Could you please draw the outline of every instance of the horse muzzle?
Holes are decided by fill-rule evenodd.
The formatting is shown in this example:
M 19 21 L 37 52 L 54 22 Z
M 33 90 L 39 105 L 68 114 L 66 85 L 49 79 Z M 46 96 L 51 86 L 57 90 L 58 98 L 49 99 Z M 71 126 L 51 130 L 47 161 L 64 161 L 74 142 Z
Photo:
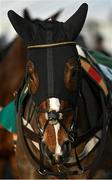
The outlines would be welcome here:
M 65 141 L 61 147 L 62 153 L 60 154 L 57 153 L 57 154 L 50 151 L 48 147 L 45 143 L 42 143 L 42 151 L 44 152 L 42 152 L 53 165 L 56 164 L 62 164 L 67 163 L 69 155 L 71 148 L 71 143 L 68 141 L 66 141 L 66 143 Z

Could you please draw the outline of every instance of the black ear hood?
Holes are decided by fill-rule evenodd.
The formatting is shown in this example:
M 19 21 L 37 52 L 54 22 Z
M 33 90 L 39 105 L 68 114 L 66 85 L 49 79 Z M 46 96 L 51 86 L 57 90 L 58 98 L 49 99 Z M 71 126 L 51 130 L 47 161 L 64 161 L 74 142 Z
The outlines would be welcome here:
M 31 21 L 32 21 L 32 18 L 28 10 L 29 9 L 24 9 L 23 12 L 23 17 L 28 20 Z
M 57 20 L 60 15 L 61 14 L 63 10 L 62 9 L 58 11 L 50 16 L 49 17 L 49 18 L 45 19 L 46 21 L 50 18 L 53 19 L 53 20 Z
M 64 79 L 65 67 L 68 61 L 72 58 L 74 58 L 74 60 L 78 60 L 78 55 L 75 46 L 72 46 L 67 44 L 62 46 L 43 48 L 29 48 L 27 51 L 28 59 L 30 59 L 34 64 L 36 70 L 37 70 L 39 81 L 39 86 L 38 90 L 33 97 L 36 103 L 38 104 L 44 100 L 49 98 L 54 97 L 64 100 L 66 100 L 71 103 L 74 104 L 76 103 L 75 99 L 77 94 L 77 90 L 76 92 L 72 92 L 68 90 L 68 89 L 65 85 Z M 37 45 L 51 44 L 54 43 L 65 42 L 69 40 L 74 40 L 76 36 L 77 37 L 81 30 L 83 26 L 86 17 L 88 5 L 86 4 L 82 4 L 75 14 L 64 23 L 53 20 L 54 21 L 44 21 L 38 20 L 35 22 L 31 22 L 21 17 L 13 11 L 9 11 L 8 14 L 10 20 L 13 26 L 16 31 L 24 40 L 27 44 L 28 46 Z
M 8 16 L 11 23 L 14 28 L 19 35 L 23 38 L 26 43 L 30 43 L 27 41 L 31 41 L 32 42 L 33 38 L 34 40 L 36 35 L 37 37 L 37 27 L 39 26 L 36 26 L 36 30 L 33 23 L 27 19 L 23 18 L 14 12 L 15 11 L 10 10 L 8 13 Z M 82 28 L 86 18 L 88 7 L 89 6 L 85 3 L 83 3 L 77 11 L 64 23 L 63 22 L 63 26 L 69 40 L 75 40 L 75 39 L 79 34 Z M 59 11 L 56 15 L 56 17 L 54 16 L 56 18 L 60 13 Z M 43 24 L 44 22 L 43 20 L 43 22 L 41 21 Z
M 8 16 L 11 23 L 17 33 L 27 42 L 30 36 L 31 39 L 33 39 L 34 30 L 33 28 L 33 24 L 29 21 L 28 20 L 23 18 L 13 11 L 11 10 L 9 11 L 8 12 Z
M 83 3 L 75 13 L 64 23 L 64 27 L 67 34 L 69 38 L 69 40 L 75 40 L 75 39 L 79 34 L 84 24 L 86 17 L 88 9 L 88 5 L 85 3 Z

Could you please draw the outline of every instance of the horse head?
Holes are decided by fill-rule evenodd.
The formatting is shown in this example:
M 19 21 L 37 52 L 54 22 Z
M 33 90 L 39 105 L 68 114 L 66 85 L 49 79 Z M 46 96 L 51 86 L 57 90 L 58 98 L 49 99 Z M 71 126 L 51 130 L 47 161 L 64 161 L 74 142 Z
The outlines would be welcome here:
M 23 117 L 27 123 L 31 114 L 31 109 L 35 109 L 34 110 L 30 119 L 30 123 L 33 130 L 40 136 L 41 140 L 41 150 L 46 157 L 51 160 L 51 162 L 59 163 L 66 162 L 69 154 L 71 150 L 71 141 L 75 139 L 71 136 L 72 132 L 74 135 L 76 121 L 77 121 L 76 115 L 77 107 L 77 97 L 79 93 L 80 83 L 80 65 L 78 53 L 75 46 L 74 40 L 79 34 L 83 26 L 86 16 L 88 7 L 85 3 L 65 22 L 58 22 L 53 18 L 49 18 L 44 21 L 38 20 L 32 22 L 28 20 L 21 17 L 12 10 L 8 12 L 9 18 L 14 28 L 18 34 L 22 37 L 25 42 L 27 46 L 27 57 L 28 61 L 26 67 L 26 73 L 25 80 L 29 79 L 27 88 L 28 92 L 27 98 L 25 98 L 22 117 Z

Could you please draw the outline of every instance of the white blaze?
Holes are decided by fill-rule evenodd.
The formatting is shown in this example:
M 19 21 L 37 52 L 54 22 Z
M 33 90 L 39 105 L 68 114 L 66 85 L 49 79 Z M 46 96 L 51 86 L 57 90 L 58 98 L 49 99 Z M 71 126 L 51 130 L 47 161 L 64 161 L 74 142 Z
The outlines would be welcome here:
M 60 144 L 59 146 L 58 137 L 58 132 L 60 128 L 60 124 L 58 123 L 54 125 L 55 134 L 56 138 L 56 144 L 55 153 L 55 157 L 59 156 L 57 155 L 62 155 L 62 152 Z M 57 113 L 60 109 L 60 103 L 58 98 L 50 98 L 49 101 L 50 106 L 50 110 L 55 110 Z
M 57 155 L 62 155 L 62 152 L 60 144 L 59 146 L 58 137 L 58 132 L 60 128 L 60 124 L 58 123 L 55 125 L 54 126 L 56 137 L 56 144 L 55 153 L 55 157 L 59 156 Z
M 60 109 L 60 103 L 58 98 L 50 98 L 49 101 L 50 106 L 50 110 L 55 110 L 57 113 Z

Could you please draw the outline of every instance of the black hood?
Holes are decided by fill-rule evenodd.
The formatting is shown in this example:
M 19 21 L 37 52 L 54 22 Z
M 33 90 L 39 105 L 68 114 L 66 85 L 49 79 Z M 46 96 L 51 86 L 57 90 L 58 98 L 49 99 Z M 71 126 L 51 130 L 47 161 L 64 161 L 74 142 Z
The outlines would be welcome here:
M 69 90 L 65 87 L 64 80 L 64 71 L 65 65 L 70 58 L 73 58 L 78 61 L 78 54 L 76 49 L 75 46 L 69 45 L 64 45 L 62 46 L 51 47 L 43 48 L 36 48 L 28 49 L 28 59 L 32 61 L 33 62 L 38 73 L 39 81 L 39 88 L 37 92 L 33 97 L 36 102 L 39 103 L 48 98 L 53 97 L 59 98 L 62 99 L 67 100 L 72 103 L 74 103 L 75 99 L 75 92 L 69 92 Z M 72 41 L 74 41 L 80 32 L 83 26 L 86 16 L 88 7 L 85 3 L 80 6 L 80 8 L 65 22 L 59 22 L 54 20 L 50 21 L 49 19 L 42 21 L 38 19 L 34 22 L 29 21 L 23 18 L 18 15 L 13 11 L 9 11 L 8 14 L 10 20 L 13 26 L 19 35 L 23 38 L 27 45 L 27 46 L 38 45 L 42 45 L 56 43 Z

